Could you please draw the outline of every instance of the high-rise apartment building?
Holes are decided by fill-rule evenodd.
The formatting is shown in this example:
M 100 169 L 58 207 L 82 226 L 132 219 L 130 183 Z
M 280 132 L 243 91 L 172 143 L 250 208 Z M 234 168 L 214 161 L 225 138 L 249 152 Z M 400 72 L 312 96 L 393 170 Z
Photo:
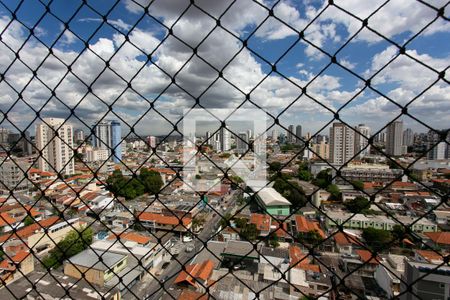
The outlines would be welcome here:
M 302 144 L 302 139 L 301 141 L 302 135 L 302 126 L 297 124 L 295 133 L 296 137 L 296 143 L 298 144 Z
M 399 156 L 403 154 L 402 148 L 403 142 L 403 122 L 401 121 L 395 121 L 391 123 L 387 126 L 386 133 L 386 154 L 393 156 Z
M 147 138 L 147 142 L 149 147 L 154 148 L 156 147 L 156 137 L 154 136 L 148 136 Z
M 4 147 L 6 147 L 8 144 L 8 137 L 10 133 L 9 129 L 1 127 L 0 130 L 0 145 Z
M 364 124 L 359 124 L 359 125 L 355 127 L 356 132 L 355 133 L 355 153 L 357 153 L 361 151 L 358 156 L 363 157 L 369 154 L 370 152 L 370 146 L 368 142 L 368 137 L 369 139 L 371 135 L 371 131 L 369 127 Z
M 75 143 L 80 143 L 84 142 L 85 139 L 85 135 L 83 130 L 82 129 L 78 129 L 74 131 L 74 139 Z
M 428 146 L 430 150 L 427 154 L 428 161 L 429 160 L 439 160 L 446 159 L 447 145 L 445 142 L 440 142 L 436 144 L 432 143 L 429 143 Z
M 290 143 L 294 143 L 296 140 L 294 134 L 294 125 L 290 125 L 288 126 L 287 137 L 287 142 Z
M 249 146 L 248 144 L 249 142 L 248 134 L 245 132 L 240 132 L 236 138 L 236 151 L 237 153 L 242 154 L 246 152 L 248 150 Z
M 314 157 L 315 158 L 326 160 L 330 159 L 329 158 L 329 154 L 330 148 L 328 143 L 326 143 L 326 140 L 324 136 L 320 142 L 313 145 L 312 148 L 314 152 L 315 152 Z
M 271 138 L 272 142 L 276 142 L 278 139 L 278 131 L 275 129 L 272 130 L 272 134 Z
M 413 145 L 414 143 L 414 133 L 411 128 L 407 128 L 403 133 L 403 145 L 408 147 Z
M 231 149 L 230 132 L 227 127 L 226 124 L 224 128 L 223 126 L 220 130 L 220 143 L 221 151 L 228 151 Z
M 121 140 L 122 142 L 121 133 L 121 124 L 117 121 L 113 120 L 111 121 L 104 121 L 100 122 L 94 126 L 93 130 L 92 143 L 93 147 L 101 149 L 108 149 L 111 158 L 115 163 L 119 163 L 121 161 L 122 157 Z
M 36 148 L 40 151 L 42 151 L 42 155 L 39 156 L 38 162 L 38 166 L 40 170 L 60 173 L 66 175 L 70 175 L 74 173 L 73 141 L 73 129 L 72 125 L 66 124 L 64 119 L 56 118 L 45 118 L 42 123 L 38 124 L 36 128 Z
M 330 159 L 332 163 L 339 164 L 344 164 L 348 162 L 353 158 L 355 146 L 354 148 L 355 137 L 354 130 L 342 123 L 336 121 L 330 129 Z

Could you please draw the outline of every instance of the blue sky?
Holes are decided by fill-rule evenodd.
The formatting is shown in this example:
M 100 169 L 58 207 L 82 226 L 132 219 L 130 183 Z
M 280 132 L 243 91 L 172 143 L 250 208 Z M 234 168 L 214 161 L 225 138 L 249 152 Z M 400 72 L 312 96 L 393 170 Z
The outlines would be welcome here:
M 393 0 L 373 14 L 384 1 L 335 0 L 336 5 L 328 6 L 322 1 L 279 1 L 276 5 L 271 1 L 237 1 L 227 10 L 231 1 L 195 1 L 197 7 L 189 6 L 190 0 L 154 1 L 147 16 L 141 6 L 149 5 L 147 0 L 114 2 L 105 0 L 87 1 L 87 6 L 78 1 L 52 1 L 47 14 L 44 4 L 48 1 L 26 0 L 18 9 L 16 1 L 2 1 L 0 7 L 0 29 L 2 40 L 0 47 L 0 69 L 6 78 L 1 83 L 0 110 L 8 113 L 8 120 L 2 119 L 1 127 L 32 128 L 36 110 L 42 109 L 42 116 L 67 117 L 72 107 L 78 118 L 69 120 L 77 126 L 89 125 L 102 118 L 119 118 L 130 124 L 136 123 L 137 131 L 144 134 L 166 134 L 173 126 L 162 118 L 159 112 L 175 123 L 184 109 L 194 106 L 195 102 L 189 94 L 200 99 L 200 104 L 208 108 L 237 108 L 249 93 L 253 102 L 275 116 L 297 99 L 280 117 L 281 125 L 301 124 L 306 132 L 315 133 L 334 118 L 334 112 L 340 110 L 339 116 L 348 124 L 366 123 L 377 131 L 402 113 L 391 101 L 404 105 L 415 99 L 408 107 L 409 113 L 433 128 L 450 127 L 448 116 L 450 97 L 448 64 L 450 55 L 450 22 L 438 16 L 436 11 L 418 2 L 406 0 Z M 388 38 L 391 43 L 366 28 L 359 32 L 345 47 L 338 51 L 361 27 L 361 22 L 342 10 L 346 10 L 361 19 L 368 18 L 369 28 Z M 404 116 L 405 126 L 420 131 L 428 130 L 410 117 Z M 350 70 L 365 80 L 378 72 L 371 82 L 376 91 L 364 88 L 364 82 L 347 71 Z M 334 64 L 323 70 L 331 60 L 315 49 L 311 44 L 336 57 L 340 65 Z M 418 36 L 406 44 L 406 54 L 397 56 L 398 50 L 395 44 L 402 45 L 419 32 Z M 188 9 L 173 27 L 173 35 L 168 35 L 168 30 L 187 7 Z M 428 3 L 440 9 L 446 2 L 435 0 Z M 438 74 L 432 70 L 446 71 L 445 80 L 438 80 Z M 220 19 L 222 27 L 215 27 L 216 21 L 202 11 Z M 29 38 L 27 28 L 35 28 L 36 37 Z M 216 69 L 223 69 L 224 79 L 217 79 Z M 243 49 L 240 40 L 248 39 L 248 49 Z M 114 114 L 104 115 L 112 102 Z M 300 30 L 308 42 L 297 40 Z M 280 74 L 270 73 L 274 62 Z M 149 102 L 157 99 L 154 105 L 158 112 L 151 110 Z M 275 18 L 269 17 L 267 8 L 273 8 Z M 12 52 L 21 48 L 19 61 Z M 306 87 L 308 96 L 301 96 L 301 87 Z M 396 57 L 384 70 L 378 73 L 392 57 Z M 95 80 L 90 94 L 85 87 Z M 24 64 L 37 70 L 36 77 Z M 16 103 L 19 92 L 25 102 Z M 15 13 L 17 20 L 11 22 L 11 11 Z M 108 25 L 102 22 L 102 17 L 107 14 Z M 147 63 L 147 54 L 152 54 L 152 62 Z M 356 98 L 342 109 L 344 104 L 358 94 Z M 447 5 L 444 15 L 448 17 L 450 9 Z M 53 54 L 49 55 L 47 47 L 53 47 Z M 105 69 L 105 61 L 109 61 L 110 69 Z M 248 101 L 243 107 L 254 108 Z M 198 48 L 197 55 L 193 55 L 192 48 Z M 68 75 L 66 65 L 73 65 Z M 170 79 L 176 74 L 176 85 Z M 68 30 L 63 25 L 70 20 Z M 57 93 L 52 97 L 51 88 Z

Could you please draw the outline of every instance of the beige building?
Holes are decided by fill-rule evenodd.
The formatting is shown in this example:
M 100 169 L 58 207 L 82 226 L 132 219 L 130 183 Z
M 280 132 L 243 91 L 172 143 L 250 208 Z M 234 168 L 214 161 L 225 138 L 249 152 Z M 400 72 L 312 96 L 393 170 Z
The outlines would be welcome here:
M 42 254 L 47 251 L 55 247 L 55 244 L 62 240 L 70 231 L 76 229 L 80 230 L 82 225 L 80 223 L 78 218 L 71 219 L 66 221 L 54 216 L 22 228 L 14 233 L 14 232 L 5 234 L 0 237 L 0 244 L 5 252 L 9 255 L 14 255 L 20 251 L 31 249 L 38 254 Z
M 8 284 L 34 271 L 34 257 L 28 251 L 22 251 L 9 258 L 6 258 L 0 262 L 0 287 L 4 283 Z
M 42 151 L 42 155 L 38 158 L 38 166 L 40 170 L 50 172 L 57 172 L 66 175 L 70 175 L 74 173 L 73 142 L 73 129 L 72 125 L 66 124 L 64 119 L 54 118 L 45 118 L 36 128 L 36 146 L 38 150 Z
M 312 148 L 315 153 L 313 158 L 317 158 L 327 160 L 329 159 L 329 152 L 330 148 L 328 142 L 327 144 L 325 140 L 322 140 L 320 143 L 316 144 L 314 144 Z
M 355 149 L 354 145 L 355 141 L 355 133 L 353 129 L 348 126 L 344 124 L 336 121 L 330 129 L 330 161 L 335 164 L 342 165 L 347 163 L 353 158 Z

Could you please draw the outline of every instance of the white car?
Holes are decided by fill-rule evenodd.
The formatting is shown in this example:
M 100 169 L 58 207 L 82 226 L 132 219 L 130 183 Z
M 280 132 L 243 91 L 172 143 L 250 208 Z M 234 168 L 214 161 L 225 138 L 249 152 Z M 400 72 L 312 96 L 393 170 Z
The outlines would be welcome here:
M 184 243 L 191 242 L 193 240 L 192 237 L 188 236 L 183 236 L 182 240 Z

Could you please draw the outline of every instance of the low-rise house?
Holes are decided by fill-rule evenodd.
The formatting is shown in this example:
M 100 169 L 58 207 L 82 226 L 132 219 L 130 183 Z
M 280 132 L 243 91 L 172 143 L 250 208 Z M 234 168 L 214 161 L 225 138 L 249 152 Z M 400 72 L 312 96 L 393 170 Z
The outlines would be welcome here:
M 259 235 L 263 237 L 268 236 L 270 232 L 271 226 L 271 219 L 270 215 L 254 213 L 252 213 L 250 219 L 250 223 L 255 225 L 257 229 L 258 231 L 259 229 Z
M 395 215 L 395 220 L 383 215 L 374 215 L 354 214 L 342 211 L 327 211 L 326 213 L 329 218 L 326 219 L 327 226 L 333 228 L 337 225 L 341 225 L 345 228 L 362 229 L 370 227 L 378 229 L 389 230 L 389 231 L 393 229 L 395 225 L 399 224 L 403 226 L 411 225 L 410 227 L 413 232 L 432 232 L 437 231 L 437 225 L 431 221 L 425 218 L 419 218 L 419 219 L 412 217 L 400 215 Z
M 186 271 L 181 271 L 175 279 L 174 283 L 180 286 L 196 290 L 200 292 L 204 292 L 208 286 L 208 280 L 213 272 L 214 266 L 213 262 L 210 260 L 206 260 L 201 263 L 191 264 L 186 267 Z
M 448 210 L 434 210 L 433 213 L 435 216 L 436 223 L 440 225 L 449 225 L 450 223 L 450 209 L 446 209 Z
M 27 251 L 19 251 L 18 253 L 10 258 L 4 258 L 0 263 L 0 287 L 4 283 L 8 284 L 34 271 L 34 257 Z
M 339 232 L 339 231 L 333 234 L 333 236 L 337 252 L 341 253 L 342 254 L 352 254 L 354 250 L 360 248 L 363 244 L 359 239 L 358 237 L 349 233 L 345 232 Z
M 83 251 L 76 255 L 66 260 L 64 264 L 64 274 L 73 278 L 79 279 L 83 278 L 90 283 L 102 287 L 107 287 L 114 288 L 117 286 L 122 293 L 125 292 L 141 279 L 141 271 L 128 267 L 128 257 L 126 255 L 89 249 Z
M 293 222 L 295 226 L 294 227 L 294 235 L 295 237 L 298 233 L 302 233 L 304 234 L 312 231 L 316 231 L 323 238 L 327 237 L 326 236 L 322 229 L 320 227 L 318 222 L 310 220 L 301 215 L 296 215 Z
M 440 253 L 436 251 L 430 250 L 417 250 L 413 251 L 415 252 L 414 258 L 416 261 L 429 263 L 438 264 L 442 263 L 444 259 L 444 256 Z
M 400 287 L 401 279 L 405 270 L 405 266 L 404 262 L 407 257 L 400 255 L 388 254 L 381 262 L 377 267 L 374 274 L 374 277 L 377 283 L 383 290 L 386 294 L 387 298 L 391 299 L 398 295 L 400 291 Z
M 445 232 L 439 231 L 441 232 L 428 232 L 424 233 L 426 237 L 428 237 L 429 238 L 432 245 L 435 249 L 442 249 L 450 252 L 450 232 Z
M 7 233 L 0 236 L 0 244 L 5 252 L 12 256 L 19 251 L 23 250 L 24 251 L 31 249 L 40 255 L 45 251 L 49 251 L 72 230 L 79 230 L 83 227 L 78 218 L 68 219 L 70 220 L 64 220 L 56 216 L 53 216 L 17 230 L 15 233 Z
M 153 232 L 160 230 L 167 231 L 173 231 L 182 233 L 187 231 L 191 228 L 192 222 L 192 218 L 188 217 L 180 217 L 173 215 L 165 214 L 161 214 L 150 212 L 143 211 L 137 214 L 137 218 L 143 226 L 149 229 Z
M 342 257 L 341 262 L 343 267 L 346 272 L 352 272 L 361 276 L 366 277 L 373 277 L 375 271 L 377 267 L 380 263 L 381 259 L 380 257 L 375 255 L 367 250 L 359 249 L 355 251 L 357 257 Z
M 289 216 L 291 203 L 284 197 L 273 188 L 266 187 L 259 190 L 255 195 L 257 201 L 264 211 L 271 215 L 278 216 Z

